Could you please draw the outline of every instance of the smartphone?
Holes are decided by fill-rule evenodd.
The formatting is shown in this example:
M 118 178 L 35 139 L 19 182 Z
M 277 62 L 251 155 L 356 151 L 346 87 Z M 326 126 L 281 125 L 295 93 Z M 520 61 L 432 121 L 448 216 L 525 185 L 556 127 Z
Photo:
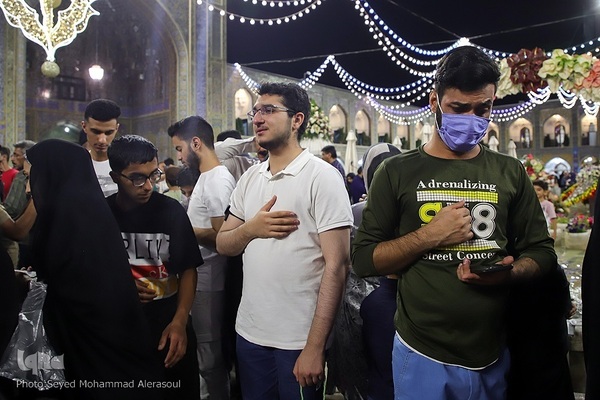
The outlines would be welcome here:
M 502 271 L 510 270 L 514 267 L 513 266 L 512 264 L 505 265 L 501 264 L 481 264 L 483 265 L 474 266 L 470 268 L 471 272 L 475 273 L 476 274 L 484 274 Z

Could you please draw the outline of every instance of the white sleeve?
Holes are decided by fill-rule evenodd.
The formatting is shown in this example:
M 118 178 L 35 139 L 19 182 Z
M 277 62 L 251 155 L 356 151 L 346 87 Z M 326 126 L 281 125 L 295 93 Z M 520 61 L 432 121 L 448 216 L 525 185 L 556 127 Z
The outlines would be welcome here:
M 254 137 L 249 137 L 251 138 L 243 139 L 227 138 L 224 142 L 215 142 L 215 152 L 220 162 L 222 162 L 231 158 L 238 155 L 254 151 Z
M 205 203 L 208 210 L 208 214 L 210 218 L 223 217 L 228 206 L 231 194 L 235 186 L 235 181 L 232 175 L 223 167 L 218 167 L 223 169 L 219 171 L 207 185 L 208 190 L 205 192 L 204 197 Z
M 312 204 L 318 233 L 345 226 L 351 227 L 353 223 L 353 216 L 349 198 L 341 175 L 337 169 L 333 168 L 324 168 L 316 178 L 313 186 L 311 195 L 313 199 Z

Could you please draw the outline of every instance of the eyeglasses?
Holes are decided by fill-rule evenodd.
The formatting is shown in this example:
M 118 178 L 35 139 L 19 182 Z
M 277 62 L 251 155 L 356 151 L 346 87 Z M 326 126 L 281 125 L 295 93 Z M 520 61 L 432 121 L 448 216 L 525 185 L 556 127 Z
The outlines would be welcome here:
M 264 116 L 265 115 L 270 115 L 278 111 L 283 111 L 287 112 L 296 113 L 296 111 L 284 107 L 273 105 L 265 105 L 257 109 L 253 109 L 249 112 L 247 114 L 250 119 L 254 119 L 255 115 L 259 113 Z
M 151 184 L 155 184 L 159 182 L 163 173 L 159 168 L 147 176 L 141 175 L 139 174 L 132 177 L 127 176 L 121 173 L 119 173 L 121 176 L 131 181 L 135 187 L 140 187 L 144 186 L 147 180 L 149 180 Z

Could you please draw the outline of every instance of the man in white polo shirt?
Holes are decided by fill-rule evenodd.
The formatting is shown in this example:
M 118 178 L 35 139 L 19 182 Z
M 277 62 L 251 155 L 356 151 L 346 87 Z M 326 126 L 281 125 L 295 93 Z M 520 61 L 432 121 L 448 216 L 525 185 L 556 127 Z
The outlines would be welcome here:
M 237 340 L 237 356 L 243 399 L 281 399 L 291 400 L 322 398 L 325 354 L 329 335 L 343 292 L 349 264 L 349 246 L 352 215 L 343 180 L 339 173 L 328 164 L 300 147 L 299 140 L 306 128 L 310 107 L 307 92 L 294 84 L 264 83 L 259 89 L 259 97 L 249 115 L 252 119 L 257 143 L 271 153 L 268 161 L 251 167 L 241 178 L 231 197 L 229 214 L 217 236 L 218 253 L 232 256 L 243 253 L 244 285 L 236 322 Z

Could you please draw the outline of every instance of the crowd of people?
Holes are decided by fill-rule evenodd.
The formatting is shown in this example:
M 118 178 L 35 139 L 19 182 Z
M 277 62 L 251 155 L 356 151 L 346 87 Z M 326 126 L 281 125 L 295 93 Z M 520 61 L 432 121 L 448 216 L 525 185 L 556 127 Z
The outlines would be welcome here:
M 58 354 L 64 355 L 65 380 L 74 386 L 41 393 L 0 377 L 0 398 L 139 399 L 285 400 L 320 399 L 336 387 L 348 399 L 573 399 L 567 360 L 566 318 L 570 308 L 568 285 L 558 261 L 542 208 L 548 188 L 539 182 L 532 184 L 520 162 L 479 144 L 486 133 L 500 73 L 497 65 L 481 50 L 468 46 L 453 50 L 439 62 L 429 100 L 438 128 L 427 144 L 403 153 L 385 142 L 369 148 L 359 173 L 346 175 L 333 146 L 324 147 L 320 159 L 298 144 L 308 124 L 310 104 L 307 92 L 295 84 L 264 82 L 249 116 L 255 135 L 244 140 L 235 132 L 216 133 L 202 116 L 190 116 L 172 124 L 167 132 L 181 166 L 167 158 L 161 162 L 156 146 L 140 135 L 119 135 L 120 106 L 105 98 L 90 102 L 83 117 L 84 146 L 55 139 L 15 144 L 9 189 L 0 212 L 3 310 L 0 352 L 5 350 L 14 330 L 22 297 L 13 269 L 28 268 L 48 285 L 44 314 L 45 333 Z M 597 393 L 596 381 L 589 379 L 587 393 Z M 15 254 L 15 240 L 30 237 Z M 8 155 L 2 149 L 0 163 L 3 172 Z M 586 359 L 597 370 L 597 354 Z M 588 329 L 596 329 L 597 318 L 590 318 Z M 598 340 L 588 337 L 592 349 Z

